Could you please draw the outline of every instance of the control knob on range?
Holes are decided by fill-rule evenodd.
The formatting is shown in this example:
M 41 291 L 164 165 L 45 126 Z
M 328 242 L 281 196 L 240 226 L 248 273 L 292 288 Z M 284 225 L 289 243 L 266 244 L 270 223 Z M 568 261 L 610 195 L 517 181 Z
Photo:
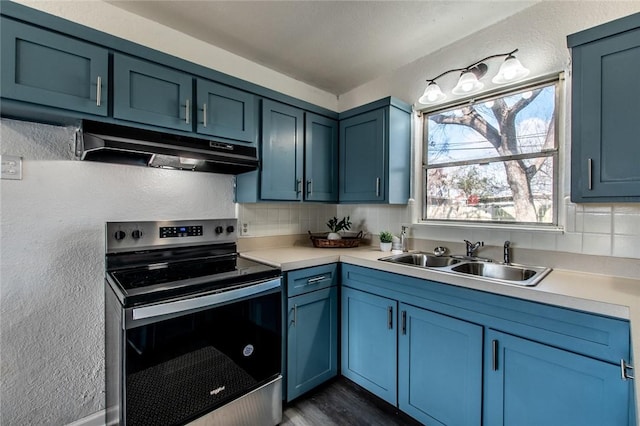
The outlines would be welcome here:
M 223 227 L 221 226 L 216 226 L 215 229 L 215 233 L 219 235 L 220 233 L 221 235 L 223 231 Z
M 227 233 L 233 233 L 235 229 L 234 230 L 234 226 L 230 226 L 232 225 L 228 226 L 227 227 L 226 229 Z
M 132 233 L 131 235 L 133 239 L 137 239 L 141 238 L 142 234 L 142 232 L 141 231 L 136 229 L 137 230 L 132 231 Z
M 114 238 L 119 241 L 124 239 L 126 237 L 126 233 L 124 231 L 120 230 L 118 231 L 116 231 L 114 235 Z

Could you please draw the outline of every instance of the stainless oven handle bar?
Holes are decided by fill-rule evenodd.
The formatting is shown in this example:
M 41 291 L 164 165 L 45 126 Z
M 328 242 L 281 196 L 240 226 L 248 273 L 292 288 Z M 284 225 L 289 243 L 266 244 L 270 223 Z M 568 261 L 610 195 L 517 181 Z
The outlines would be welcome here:
M 137 308 L 134 308 L 132 314 L 134 320 L 149 318 L 178 313 L 204 307 L 213 306 L 225 303 L 255 295 L 272 290 L 281 286 L 281 280 L 279 278 L 266 281 L 240 288 L 223 292 L 165 303 Z

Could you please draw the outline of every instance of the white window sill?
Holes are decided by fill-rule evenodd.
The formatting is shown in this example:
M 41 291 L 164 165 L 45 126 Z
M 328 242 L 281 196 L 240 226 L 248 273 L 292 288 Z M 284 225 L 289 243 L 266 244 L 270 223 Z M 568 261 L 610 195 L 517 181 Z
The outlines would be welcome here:
M 419 221 L 411 225 L 413 227 L 423 227 L 426 229 L 430 227 L 462 229 L 476 229 L 489 230 L 512 231 L 520 231 L 540 233 L 547 233 L 560 234 L 564 233 L 564 227 L 557 225 L 542 226 L 528 225 L 523 225 L 503 223 L 484 223 L 462 222 L 434 221 Z

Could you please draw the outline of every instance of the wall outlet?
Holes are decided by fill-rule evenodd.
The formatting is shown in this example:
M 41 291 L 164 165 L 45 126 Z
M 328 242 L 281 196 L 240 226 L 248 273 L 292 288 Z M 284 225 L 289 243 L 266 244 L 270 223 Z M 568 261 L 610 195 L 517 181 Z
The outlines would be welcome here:
M 244 236 L 250 236 L 252 227 L 250 222 L 242 222 L 241 227 L 241 235 Z
M 10 155 L 2 155 L 0 160 L 1 164 L 1 179 L 22 180 L 22 158 L 18 156 Z

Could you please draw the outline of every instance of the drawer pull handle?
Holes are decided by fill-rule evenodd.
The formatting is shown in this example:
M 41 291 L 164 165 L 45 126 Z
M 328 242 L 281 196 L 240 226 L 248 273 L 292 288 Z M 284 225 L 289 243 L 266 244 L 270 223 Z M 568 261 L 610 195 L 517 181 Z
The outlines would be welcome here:
M 190 112 L 190 99 L 186 99 L 185 106 L 185 120 L 186 124 L 189 124 L 190 122 L 190 116 L 189 118 Z
M 492 370 L 497 372 L 498 368 L 498 340 L 492 340 Z
M 376 197 L 379 197 L 380 195 L 380 184 L 381 182 L 380 177 L 377 177 L 376 180 Z
M 311 278 L 307 280 L 307 285 L 309 285 L 317 283 L 326 279 L 326 277 L 324 276 L 319 276 L 317 277 Z
M 404 335 L 408 334 L 406 333 L 406 329 L 407 323 L 406 324 L 407 318 L 407 313 L 406 311 L 402 311 L 402 334 Z
M 300 194 L 302 191 L 302 180 L 300 179 L 296 179 L 296 194 Z
M 393 308 L 394 307 L 390 306 L 388 308 L 388 329 L 393 329 Z
M 293 318 L 292 325 L 294 328 L 297 324 L 297 304 L 294 304 L 293 313 Z
M 206 129 L 207 125 L 207 104 L 205 103 L 203 103 L 203 125 Z
M 633 380 L 634 376 L 630 375 L 627 370 L 633 370 L 633 366 L 630 365 L 626 363 L 624 359 L 621 359 L 620 365 L 621 371 L 621 378 L 624 380 Z
M 592 190 L 592 158 L 588 158 L 587 161 L 587 170 L 588 178 L 587 176 L 588 182 L 588 190 Z
M 97 80 L 96 97 L 96 103 L 97 107 L 100 107 L 101 105 L 102 84 L 102 80 L 101 76 L 97 76 Z
M 310 197 L 312 194 L 312 180 L 310 179 L 308 180 L 307 181 L 307 197 Z

